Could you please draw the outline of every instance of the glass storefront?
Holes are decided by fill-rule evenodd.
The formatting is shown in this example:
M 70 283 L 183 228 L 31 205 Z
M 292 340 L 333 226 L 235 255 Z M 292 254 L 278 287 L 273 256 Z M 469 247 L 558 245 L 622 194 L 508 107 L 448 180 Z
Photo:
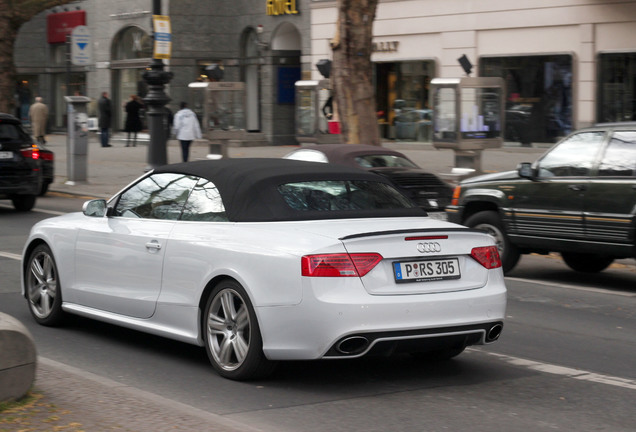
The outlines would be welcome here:
M 599 122 L 613 122 L 636 121 L 636 53 L 611 53 L 611 54 L 599 54 L 599 76 L 597 116 Z
M 405 62 L 375 63 L 374 74 L 375 83 L 378 121 L 381 138 L 416 141 L 430 141 L 431 111 L 429 107 L 429 83 L 434 73 L 434 61 L 406 61 Z
M 146 69 L 151 64 L 152 50 L 152 41 L 149 35 L 142 29 L 138 27 L 126 27 L 114 38 L 111 55 L 112 56 L 111 67 L 113 71 L 113 79 L 112 96 L 114 111 L 114 117 L 113 126 L 115 130 L 123 130 L 125 123 L 125 105 L 130 99 L 130 95 L 136 95 L 142 98 L 147 94 L 147 86 L 142 76 Z M 142 121 L 146 123 L 142 111 Z
M 518 141 L 525 145 L 535 142 L 553 142 L 572 131 L 572 57 L 568 55 L 540 55 L 530 56 L 480 58 L 479 62 L 480 76 L 489 77 L 500 77 L 505 79 L 507 91 L 505 119 L 505 139 L 509 141 Z

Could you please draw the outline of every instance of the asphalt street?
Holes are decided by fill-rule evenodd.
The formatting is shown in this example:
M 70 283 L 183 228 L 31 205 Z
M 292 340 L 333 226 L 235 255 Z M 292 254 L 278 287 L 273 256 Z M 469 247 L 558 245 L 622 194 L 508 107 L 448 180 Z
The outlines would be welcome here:
M 113 147 L 103 149 L 94 141 L 89 148 L 87 184 L 65 185 L 64 136 L 48 140 L 58 156 L 57 179 L 48 195 L 39 199 L 33 212 L 16 214 L 7 201 L 0 202 L 0 310 L 21 320 L 35 337 L 39 358 L 36 388 L 52 403 L 62 408 L 66 422 L 81 424 L 81 430 L 301 431 L 496 431 L 633 431 L 636 427 L 633 403 L 636 387 L 636 373 L 632 365 L 636 352 L 636 266 L 633 260 L 622 260 L 598 275 L 584 276 L 570 271 L 557 256 L 525 256 L 506 280 L 509 291 L 509 304 L 503 337 L 495 344 L 470 350 L 448 363 L 422 363 L 408 356 L 369 358 L 346 361 L 290 362 L 280 364 L 276 374 L 264 381 L 237 383 L 216 376 L 201 348 L 77 317 L 61 328 L 36 326 L 20 293 L 20 254 L 30 227 L 40 219 L 80 209 L 85 197 L 108 197 L 144 171 L 147 151 L 145 146 L 126 148 L 116 140 Z M 452 167 L 452 153 L 413 143 L 391 143 L 423 166 L 442 173 Z M 488 152 L 484 158 L 484 170 L 509 169 L 521 161 L 532 161 L 546 149 L 523 149 L 511 147 Z M 291 151 L 291 147 L 251 148 L 230 148 L 231 157 L 277 157 Z M 168 148 L 169 162 L 178 162 L 178 147 L 172 143 Z M 195 158 L 207 156 L 207 146 L 193 147 Z

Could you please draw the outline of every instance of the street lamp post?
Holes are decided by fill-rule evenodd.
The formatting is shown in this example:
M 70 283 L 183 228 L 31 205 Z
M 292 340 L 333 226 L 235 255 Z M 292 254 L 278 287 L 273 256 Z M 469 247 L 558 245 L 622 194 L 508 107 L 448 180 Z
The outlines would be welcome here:
M 168 83 L 173 77 L 172 72 L 164 71 L 164 64 L 162 60 L 158 58 L 153 58 L 148 70 L 144 71 L 143 78 L 148 85 L 148 92 L 145 98 L 143 99 L 147 107 L 148 124 L 150 135 L 150 141 L 148 151 L 148 170 L 167 164 L 166 131 L 164 124 L 164 118 L 166 114 L 165 106 L 170 100 L 164 90 L 164 85 Z M 153 15 L 161 15 L 161 0 L 153 0 Z

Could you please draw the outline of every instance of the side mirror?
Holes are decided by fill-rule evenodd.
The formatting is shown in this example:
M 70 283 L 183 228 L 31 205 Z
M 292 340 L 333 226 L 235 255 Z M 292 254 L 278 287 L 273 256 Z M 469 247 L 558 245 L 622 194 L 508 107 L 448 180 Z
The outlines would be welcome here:
M 518 173 L 521 178 L 525 178 L 533 180 L 535 177 L 534 171 L 532 167 L 532 164 L 527 162 L 523 162 L 518 165 L 517 169 Z
M 82 209 L 84 216 L 95 217 L 104 217 L 107 213 L 108 208 L 105 199 L 97 199 L 95 200 L 91 200 L 84 203 Z

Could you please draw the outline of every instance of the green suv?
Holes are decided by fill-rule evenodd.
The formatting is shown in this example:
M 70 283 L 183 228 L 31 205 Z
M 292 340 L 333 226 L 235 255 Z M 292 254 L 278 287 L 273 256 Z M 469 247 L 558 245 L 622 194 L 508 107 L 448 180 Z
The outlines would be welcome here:
M 510 271 L 517 263 L 521 254 L 559 252 L 569 267 L 580 272 L 599 272 L 608 267 L 615 259 L 636 257 L 635 235 L 636 215 L 636 123 L 602 124 L 573 133 L 554 146 L 534 163 L 521 163 L 515 171 L 484 175 L 464 180 L 456 187 L 451 205 L 445 208 L 450 221 L 487 231 L 496 238 L 502 260 L 504 272 Z

